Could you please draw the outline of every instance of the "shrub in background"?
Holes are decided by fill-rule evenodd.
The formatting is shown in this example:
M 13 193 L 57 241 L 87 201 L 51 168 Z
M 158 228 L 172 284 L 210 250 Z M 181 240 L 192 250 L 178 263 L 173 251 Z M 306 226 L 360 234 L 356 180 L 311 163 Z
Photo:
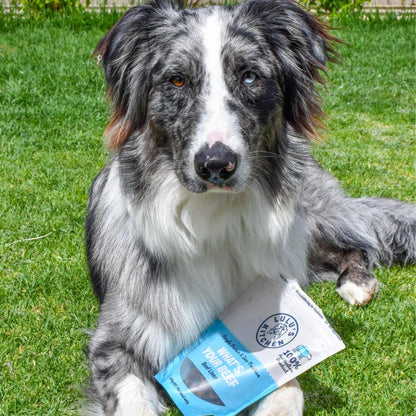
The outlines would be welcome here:
M 41 15 L 47 14 L 68 12 L 84 10 L 85 6 L 88 7 L 90 2 L 87 0 L 85 4 L 83 5 L 80 0 L 11 0 L 11 12 L 22 14 L 25 16 L 37 18 Z
M 369 1 L 367 0 L 298 0 L 306 9 L 311 11 L 319 15 L 323 15 L 327 16 L 331 18 L 335 18 L 349 15 L 361 13 L 363 9 L 363 5 Z
M 79 0 L 11 0 L 11 6 L 10 11 L 14 13 L 37 18 L 41 15 L 58 12 L 68 12 L 84 10 L 90 6 L 90 0 L 83 1 Z M 362 11 L 364 3 L 368 2 L 368 0 L 298 0 L 306 9 L 310 10 L 319 15 L 324 15 L 331 18 L 356 14 Z M 219 0 L 214 3 L 223 3 L 232 4 L 242 0 Z M 197 0 L 196 3 L 210 3 L 210 0 Z M 102 8 L 106 7 L 106 0 L 102 0 Z M 0 12 L 3 11 L 0 5 Z

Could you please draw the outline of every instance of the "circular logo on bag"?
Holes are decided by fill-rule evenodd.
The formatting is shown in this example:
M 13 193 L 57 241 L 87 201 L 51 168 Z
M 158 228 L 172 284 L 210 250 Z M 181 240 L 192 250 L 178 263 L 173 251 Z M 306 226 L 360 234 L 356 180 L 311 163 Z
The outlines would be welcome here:
M 282 313 L 272 315 L 263 322 L 258 329 L 256 335 L 256 340 L 262 347 L 269 348 L 277 348 L 285 346 L 293 340 L 298 335 L 298 324 L 295 318 L 288 314 Z

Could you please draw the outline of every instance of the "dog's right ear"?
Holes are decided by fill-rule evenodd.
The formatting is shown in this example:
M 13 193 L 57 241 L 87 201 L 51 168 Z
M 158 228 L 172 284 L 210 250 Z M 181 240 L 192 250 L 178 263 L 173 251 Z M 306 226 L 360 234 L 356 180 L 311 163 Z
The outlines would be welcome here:
M 112 103 L 112 113 L 110 122 L 105 131 L 108 147 L 114 150 L 120 146 L 134 130 L 138 129 L 144 124 L 147 110 L 146 105 L 149 86 L 149 77 L 145 70 L 145 64 L 142 71 L 138 71 L 138 79 L 132 77 L 132 67 L 141 64 L 147 54 L 144 38 L 147 31 L 148 23 L 154 11 L 150 6 L 139 7 L 128 10 L 108 33 L 99 42 L 94 52 L 97 58 L 97 62 L 103 65 L 108 89 L 108 95 Z M 137 97 L 133 106 L 131 93 L 134 82 L 134 92 Z
M 99 42 L 94 53 L 97 58 L 97 62 L 103 65 L 108 89 L 108 94 L 112 104 L 112 113 L 111 120 L 105 132 L 108 147 L 114 150 L 120 147 L 123 142 L 135 131 L 143 126 L 146 120 L 147 106 L 147 100 L 150 88 L 150 63 L 152 59 L 151 33 L 157 25 L 157 13 L 164 10 L 180 7 L 180 3 L 169 0 L 156 0 L 145 6 L 139 6 L 129 9 L 106 35 Z

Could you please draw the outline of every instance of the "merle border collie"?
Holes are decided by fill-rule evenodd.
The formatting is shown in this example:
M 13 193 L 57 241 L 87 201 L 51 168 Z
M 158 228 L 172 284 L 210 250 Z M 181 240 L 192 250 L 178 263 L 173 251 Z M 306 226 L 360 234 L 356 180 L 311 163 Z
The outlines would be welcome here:
M 158 0 L 129 10 L 97 45 L 96 54 L 104 69 L 113 113 L 106 133 L 112 156 L 91 187 L 86 225 L 87 254 L 92 284 L 101 306 L 98 324 L 90 342 L 91 400 L 87 415 L 150 416 L 162 415 L 166 407 L 163 395 L 152 377 L 205 328 L 258 277 L 273 279 L 282 274 L 304 285 L 322 279 L 337 279 L 337 292 L 351 304 L 366 304 L 374 294 L 378 283 L 371 273 L 373 265 L 416 261 L 416 206 L 392 200 L 373 198 L 352 199 L 344 193 L 336 179 L 322 169 L 311 155 L 309 141 L 317 136 L 323 114 L 316 86 L 328 60 L 336 57 L 333 47 L 335 40 L 321 23 L 290 0 L 249 0 L 235 6 L 188 8 L 175 0 Z M 288 383 L 247 410 L 248 415 L 302 415 L 303 395 L 296 381 Z

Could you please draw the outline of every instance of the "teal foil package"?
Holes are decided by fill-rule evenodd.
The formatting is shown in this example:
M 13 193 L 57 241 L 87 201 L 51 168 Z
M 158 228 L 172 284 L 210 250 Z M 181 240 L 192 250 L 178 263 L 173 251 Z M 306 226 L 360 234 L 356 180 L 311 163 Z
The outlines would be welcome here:
M 178 355 L 161 371 L 155 377 L 168 393 L 177 406 L 185 416 L 231 416 L 236 415 L 250 405 L 331 355 L 341 350 L 345 347 L 341 340 L 326 320 L 322 312 L 300 288 L 296 282 L 288 280 L 283 277 L 275 281 L 259 280 L 251 287 L 229 308 L 192 344 Z
M 277 384 L 264 367 L 239 341 L 229 330 L 219 318 L 204 332 L 198 341 L 178 356 L 163 370 L 155 378 L 161 383 L 175 403 L 185 416 L 216 415 L 235 415 L 247 406 L 277 388 Z

